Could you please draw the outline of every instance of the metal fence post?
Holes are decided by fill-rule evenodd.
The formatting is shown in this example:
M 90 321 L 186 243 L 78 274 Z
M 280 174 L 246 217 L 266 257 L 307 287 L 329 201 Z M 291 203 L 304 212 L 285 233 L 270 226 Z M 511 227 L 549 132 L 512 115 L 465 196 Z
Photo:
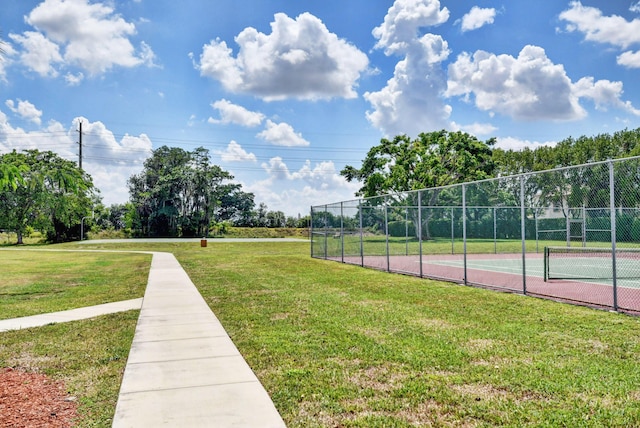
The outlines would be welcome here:
M 418 226 L 417 224 L 418 229 L 419 251 L 419 261 L 420 265 L 419 267 L 420 277 L 423 277 L 423 258 L 422 235 L 422 207 L 421 198 L 422 192 L 418 190 Z
M 497 223 L 496 216 L 497 212 L 496 211 L 496 207 L 493 207 L 493 228 L 494 248 L 494 254 L 497 254 Z
M 360 240 L 360 250 L 361 262 L 361 266 L 364 267 L 364 251 L 363 230 L 363 220 L 362 203 L 362 199 L 358 200 L 359 210 L 359 218 Z
M 524 198 L 525 192 L 524 176 L 520 175 L 520 193 L 521 215 L 521 225 L 522 259 L 522 270 L 523 292 L 525 295 L 527 291 L 526 288 L 526 220 L 525 197 Z
M 340 230 L 341 250 L 341 262 L 344 263 L 344 213 L 343 208 L 344 202 L 340 202 Z
M 328 259 L 328 242 L 327 238 L 328 232 L 328 221 L 327 217 L 328 211 L 328 205 L 325 205 L 324 220 L 325 225 L 324 248 L 324 259 Z
M 535 230 L 536 242 L 536 253 L 539 253 L 539 244 L 538 225 L 538 209 L 534 207 Z
M 618 309 L 617 273 L 617 261 L 616 257 L 617 239 L 616 220 L 615 199 L 614 168 L 613 161 L 609 161 L 608 165 L 609 167 L 609 186 L 610 198 L 611 234 L 612 264 L 612 278 L 613 300 L 613 308 L 616 312 Z
M 313 232 L 314 214 L 314 210 L 312 205 L 310 208 L 310 221 L 309 228 L 310 246 L 310 250 L 311 256 L 313 259 L 314 255 L 314 236 Z
M 408 256 L 409 254 L 409 248 L 408 233 L 409 229 L 408 224 L 408 215 L 409 207 L 408 204 L 405 208 L 405 255 Z
M 452 255 L 455 254 L 454 245 L 455 232 L 454 229 L 454 207 L 451 207 L 451 253 Z
M 466 211 L 466 187 L 464 183 L 462 185 L 462 215 L 463 225 L 462 223 L 463 228 L 462 233 L 463 231 L 463 269 L 464 275 L 463 273 L 464 284 L 468 286 L 467 277 L 467 241 L 466 218 L 467 220 Z
M 385 233 L 386 239 L 386 255 L 387 267 L 387 271 L 390 272 L 390 264 L 389 243 L 389 235 L 388 220 L 388 216 L 387 197 L 385 196 L 383 204 L 384 208 Z

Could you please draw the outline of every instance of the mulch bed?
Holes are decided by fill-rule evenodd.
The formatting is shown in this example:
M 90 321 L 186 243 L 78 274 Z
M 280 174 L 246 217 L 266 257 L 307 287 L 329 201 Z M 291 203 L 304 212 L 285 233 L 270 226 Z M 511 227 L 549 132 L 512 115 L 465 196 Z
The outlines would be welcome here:
M 74 420 L 77 416 L 77 404 L 76 399 L 67 393 L 64 383 L 60 381 L 55 381 L 43 374 L 27 372 L 19 369 L 4 368 L 0 370 L 0 427 L 34 427 L 61 428 L 72 427 Z

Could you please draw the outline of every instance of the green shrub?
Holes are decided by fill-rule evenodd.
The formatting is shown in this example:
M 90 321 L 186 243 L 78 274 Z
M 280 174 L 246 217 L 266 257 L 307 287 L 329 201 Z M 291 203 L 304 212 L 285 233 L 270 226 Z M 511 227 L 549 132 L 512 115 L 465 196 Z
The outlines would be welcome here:
M 415 226 L 413 222 L 401 220 L 402 221 L 389 221 L 388 226 L 389 236 L 396 237 L 403 237 L 407 236 L 412 237 L 416 235 L 415 230 Z

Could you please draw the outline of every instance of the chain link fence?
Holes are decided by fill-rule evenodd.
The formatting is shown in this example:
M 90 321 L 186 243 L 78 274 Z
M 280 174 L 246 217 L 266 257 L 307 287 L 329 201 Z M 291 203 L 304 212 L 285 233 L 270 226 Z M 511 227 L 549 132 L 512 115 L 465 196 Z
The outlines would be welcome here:
M 505 290 L 627 312 L 640 312 L 640 157 L 636 157 L 441 187 L 315 206 L 311 208 L 311 257 L 338 261 L 382 270 Z

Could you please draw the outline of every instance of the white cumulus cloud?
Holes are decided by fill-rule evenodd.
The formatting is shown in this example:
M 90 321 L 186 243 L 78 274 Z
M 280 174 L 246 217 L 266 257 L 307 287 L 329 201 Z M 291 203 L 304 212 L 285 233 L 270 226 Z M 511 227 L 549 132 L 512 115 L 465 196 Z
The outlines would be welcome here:
M 461 21 L 461 28 L 462 32 L 472 31 L 480 28 L 488 24 L 493 24 L 496 14 L 496 9 L 492 8 L 481 8 L 475 5 L 468 13 L 464 15 Z
M 228 123 L 238 124 L 247 127 L 254 127 L 260 125 L 265 118 L 264 114 L 257 112 L 253 112 L 241 106 L 232 103 L 224 98 L 213 103 L 212 107 L 219 111 L 220 119 L 209 118 L 207 122 L 217 124 L 230 124 Z
M 524 140 L 518 138 L 510 137 L 500 137 L 502 138 L 497 138 L 496 147 L 505 150 L 509 150 L 520 151 L 526 148 L 533 150 L 537 149 L 538 147 L 547 146 L 551 147 L 555 146 L 558 142 L 547 141 L 549 142 L 543 142 Z
M 16 104 L 13 100 L 7 100 L 5 103 L 9 109 L 20 117 L 26 120 L 34 123 L 40 126 L 41 122 L 42 111 L 37 109 L 33 104 L 28 101 L 24 101 L 19 99 Z
M 574 92 L 572 83 L 562 65 L 552 63 L 542 48 L 530 45 L 524 47 L 517 57 L 506 55 L 497 55 L 482 51 L 476 51 L 473 55 L 462 53 L 455 62 L 449 65 L 448 96 L 463 96 L 468 99 L 473 94 L 475 98 L 475 105 L 481 110 L 497 112 L 521 120 L 573 120 L 582 118 L 587 114 L 578 102 L 578 95 Z
M 304 139 L 301 133 L 296 133 L 292 126 L 284 122 L 276 123 L 270 120 L 267 120 L 265 130 L 257 134 L 257 137 L 262 139 L 274 145 L 279 146 L 294 147 L 309 146 L 310 142 Z
M 387 135 L 407 134 L 413 136 L 421 132 L 449 127 L 448 119 L 452 108 L 444 102 L 442 95 L 446 88 L 446 77 L 441 64 L 448 58 L 450 51 L 447 41 L 439 35 L 428 33 L 420 36 L 419 31 L 421 27 L 438 25 L 447 21 L 450 13 L 446 7 L 441 9 L 439 0 L 396 0 L 385 17 L 383 24 L 373 30 L 373 34 L 378 40 L 375 48 L 384 49 L 385 55 L 398 55 L 402 57 L 396 65 L 393 76 L 387 82 L 386 86 L 377 91 L 365 92 L 364 97 L 373 108 L 365 114 L 370 123 Z
M 10 43 L 0 38 L 0 48 L 3 53 L 3 57 L 0 61 L 0 82 L 6 82 L 6 69 L 12 62 L 11 56 L 15 55 L 16 51 Z
M 570 32 L 576 31 L 584 34 L 585 40 L 601 43 L 607 43 L 625 49 L 632 45 L 640 42 L 640 19 L 637 18 L 629 22 L 623 17 L 616 15 L 608 16 L 604 16 L 601 10 L 594 7 L 585 6 L 579 1 L 572 1 L 569 8 L 561 13 L 559 16 L 561 20 L 567 21 L 566 30 Z
M 103 202 L 107 205 L 126 202 L 128 198 L 127 180 L 132 175 L 142 171 L 144 161 L 151 154 L 152 142 L 145 134 L 134 136 L 126 134 L 118 139 L 102 122 L 92 122 L 82 117 L 75 118 L 69 128 L 56 121 L 51 121 L 45 126 L 33 131 L 26 131 L 21 128 L 12 126 L 5 114 L 0 111 L 0 154 L 15 150 L 20 151 L 29 149 L 52 150 L 65 159 L 78 161 L 78 135 L 79 123 L 83 122 L 83 169 L 92 176 L 94 184 L 104 197 Z
M 584 35 L 585 40 L 615 46 L 625 51 L 617 57 L 618 64 L 629 68 L 640 68 L 640 52 L 627 50 L 631 45 L 640 45 L 640 18 L 636 18 L 630 21 L 618 15 L 605 16 L 600 9 L 584 5 L 579 1 L 572 1 L 569 8 L 560 14 L 560 19 L 567 22 L 565 29 L 569 32 L 578 32 Z M 640 11 L 639 2 L 630 6 L 630 11 L 635 12 Z
M 31 31 L 27 31 L 20 35 L 10 33 L 9 37 L 23 48 L 18 55 L 21 63 L 41 76 L 46 77 L 55 77 L 59 74 L 55 65 L 62 63 L 63 59 L 59 50 L 59 46 L 48 39 L 40 33 Z
M 607 80 L 594 81 L 594 77 L 586 77 L 579 80 L 574 86 L 575 92 L 577 96 L 590 99 L 594 102 L 597 109 L 604 110 L 609 106 L 623 110 L 640 117 L 640 110 L 636 109 L 629 101 L 623 101 L 621 98 L 623 91 L 623 86 L 622 82 L 614 82 Z
M 44 0 L 25 17 L 25 22 L 38 31 L 27 31 L 21 34 L 12 34 L 8 36 L 23 47 L 18 56 L 24 65 L 42 76 L 56 77 L 62 67 L 77 67 L 91 75 L 101 74 L 116 66 L 128 68 L 143 65 L 152 66 L 155 58 L 153 51 L 146 43 L 142 42 L 137 50 L 130 40 L 136 33 L 135 25 L 124 20 L 120 15 L 116 14 L 111 2 L 91 2 L 87 0 Z M 78 81 L 71 79 L 70 84 Z
M 382 24 L 374 29 L 372 33 L 379 40 L 376 44 L 376 48 L 385 49 L 386 52 L 391 53 L 399 51 L 403 52 L 412 42 L 418 38 L 418 30 L 423 27 L 436 26 L 446 22 L 449 18 L 449 10 L 445 7 L 441 9 L 439 0 L 396 0 L 393 5 L 389 8 Z
M 617 58 L 617 63 L 622 66 L 629 68 L 640 68 L 640 51 L 627 51 L 620 54 Z
M 68 73 L 65 76 L 65 80 L 69 86 L 76 86 L 80 84 L 83 80 L 84 78 L 84 73 L 80 72 L 76 74 Z
M 495 132 L 498 128 L 491 124 L 485 123 L 473 123 L 471 124 L 458 126 L 461 130 L 475 136 L 484 135 L 489 135 Z
M 257 162 L 257 159 L 254 153 L 249 153 L 242 148 L 240 144 L 235 141 L 231 141 L 227 147 L 224 151 L 220 151 L 214 152 L 219 155 L 224 162 Z
M 225 41 L 217 39 L 204 46 L 198 62 L 195 66 L 200 70 L 201 75 L 218 80 L 228 91 L 249 93 L 267 100 L 280 100 L 288 98 L 307 99 L 328 99 L 336 97 L 355 98 L 357 82 L 361 74 L 368 67 L 368 57 L 353 45 L 331 33 L 321 20 L 309 13 L 304 13 L 293 19 L 282 13 L 277 13 L 271 25 L 272 34 L 264 34 L 251 27 L 246 28 L 234 38 L 240 49 L 236 57 Z
M 254 182 L 243 187 L 259 196 L 261 201 L 266 203 L 270 210 L 280 210 L 293 215 L 298 213 L 304 215 L 309 213 L 310 206 L 328 202 L 353 199 L 359 185 L 358 183 L 349 183 L 341 176 L 332 161 L 319 162 L 313 166 L 308 159 L 298 171 L 291 171 L 281 157 L 275 157 L 262 164 L 262 168 L 268 173 L 267 179 Z M 287 182 L 284 186 L 282 182 Z

